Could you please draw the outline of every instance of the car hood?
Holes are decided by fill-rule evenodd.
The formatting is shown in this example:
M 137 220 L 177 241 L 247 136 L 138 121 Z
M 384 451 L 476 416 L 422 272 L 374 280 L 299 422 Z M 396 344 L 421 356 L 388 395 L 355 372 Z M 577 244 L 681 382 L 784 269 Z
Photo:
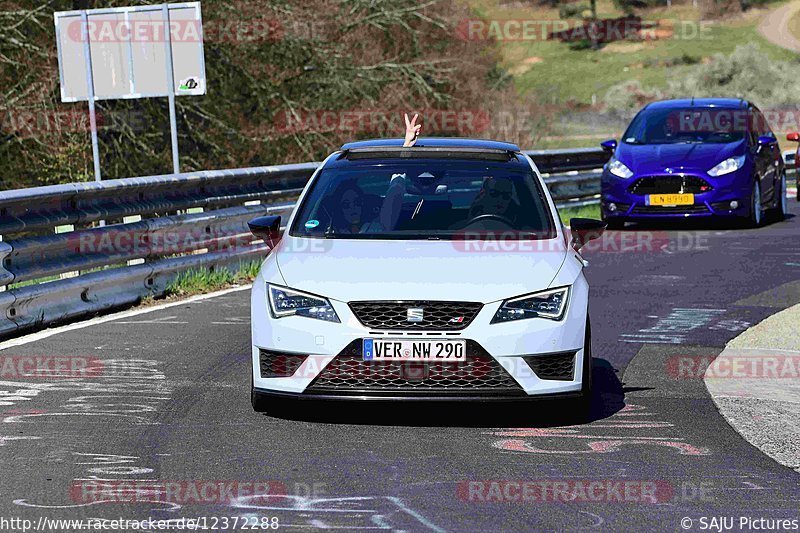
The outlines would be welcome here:
M 275 250 L 277 264 L 287 286 L 344 302 L 360 300 L 445 300 L 491 302 L 548 288 L 566 258 L 566 248 L 562 238 L 540 241 L 480 243 L 480 251 L 477 244 L 463 241 L 417 241 L 350 239 L 309 239 L 286 236 Z
M 744 141 L 732 143 L 721 144 L 707 143 L 684 143 L 668 144 L 636 145 L 621 143 L 617 150 L 616 157 L 635 173 L 663 173 L 668 168 L 676 171 L 689 170 L 705 172 L 724 160 L 743 153 Z

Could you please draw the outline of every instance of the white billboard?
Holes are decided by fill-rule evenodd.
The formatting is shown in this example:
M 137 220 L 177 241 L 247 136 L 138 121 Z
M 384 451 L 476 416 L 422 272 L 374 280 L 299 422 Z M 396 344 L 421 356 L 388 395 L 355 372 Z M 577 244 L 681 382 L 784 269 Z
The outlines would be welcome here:
M 96 181 L 101 179 L 95 105 L 96 100 L 165 97 L 169 99 L 173 172 L 179 174 L 178 139 L 176 122 L 175 95 L 201 95 L 206 93 L 206 83 L 201 10 L 199 2 L 167 4 L 59 12 L 54 13 L 61 96 L 63 102 L 88 101 L 89 107 L 95 175 Z
M 162 5 L 137 6 L 79 11 L 55 12 L 55 22 L 62 102 L 88 101 L 90 97 L 87 73 L 87 55 L 90 59 L 95 100 L 130 98 L 165 97 L 171 93 L 177 95 L 201 95 L 206 93 L 206 80 L 200 2 L 191 2 Z M 171 88 L 169 77 L 170 69 L 172 73 Z

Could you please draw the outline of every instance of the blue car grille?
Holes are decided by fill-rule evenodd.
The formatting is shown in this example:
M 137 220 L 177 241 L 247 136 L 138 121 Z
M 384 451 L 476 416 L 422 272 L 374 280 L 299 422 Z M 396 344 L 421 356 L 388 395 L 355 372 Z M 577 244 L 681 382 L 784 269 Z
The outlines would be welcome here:
M 666 176 L 650 176 L 640 178 L 629 187 L 628 191 L 632 194 L 640 195 L 659 194 L 688 193 L 698 194 L 708 192 L 714 188 L 704 179 L 699 177 L 692 176 L 668 175 Z

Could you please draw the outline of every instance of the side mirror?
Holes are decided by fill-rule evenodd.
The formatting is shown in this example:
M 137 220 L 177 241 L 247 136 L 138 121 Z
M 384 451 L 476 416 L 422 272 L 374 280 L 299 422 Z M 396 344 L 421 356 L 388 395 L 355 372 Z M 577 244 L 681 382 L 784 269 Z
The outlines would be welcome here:
M 777 139 L 773 136 L 768 135 L 758 136 L 758 143 L 759 147 L 769 145 L 773 143 L 777 142 Z
M 605 151 L 609 152 L 613 152 L 617 147 L 617 141 L 614 139 L 610 139 L 600 143 L 600 145 Z
M 254 236 L 268 244 L 272 249 L 276 245 L 280 237 L 280 229 L 281 215 L 271 215 L 258 217 L 249 221 L 248 224 L 249 229 Z
M 572 236 L 572 246 L 576 251 L 592 240 L 599 238 L 603 233 L 607 225 L 605 222 L 599 220 L 583 218 L 572 218 L 570 221 L 570 229 Z
M 786 139 L 787 141 L 800 142 L 800 133 L 798 132 L 791 132 L 786 135 Z

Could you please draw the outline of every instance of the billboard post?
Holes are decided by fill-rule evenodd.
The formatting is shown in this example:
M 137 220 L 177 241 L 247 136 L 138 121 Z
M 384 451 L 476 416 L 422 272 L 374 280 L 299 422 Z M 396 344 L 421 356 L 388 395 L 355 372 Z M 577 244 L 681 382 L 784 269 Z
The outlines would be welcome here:
M 166 59 L 165 63 L 167 80 L 171 80 L 168 86 L 168 99 L 170 119 L 173 171 L 176 174 L 180 173 L 179 166 L 179 162 L 178 143 L 175 102 L 174 74 L 172 48 L 172 42 L 169 10 L 167 4 L 162 4 L 162 17 L 165 23 L 165 49 Z
M 91 137 L 94 167 L 95 181 L 101 181 L 101 173 L 99 157 L 99 150 L 97 132 L 96 110 L 95 103 L 94 85 L 89 37 L 88 17 L 85 9 L 81 14 L 83 41 L 84 39 L 84 58 L 86 66 L 87 93 L 89 109 Z

